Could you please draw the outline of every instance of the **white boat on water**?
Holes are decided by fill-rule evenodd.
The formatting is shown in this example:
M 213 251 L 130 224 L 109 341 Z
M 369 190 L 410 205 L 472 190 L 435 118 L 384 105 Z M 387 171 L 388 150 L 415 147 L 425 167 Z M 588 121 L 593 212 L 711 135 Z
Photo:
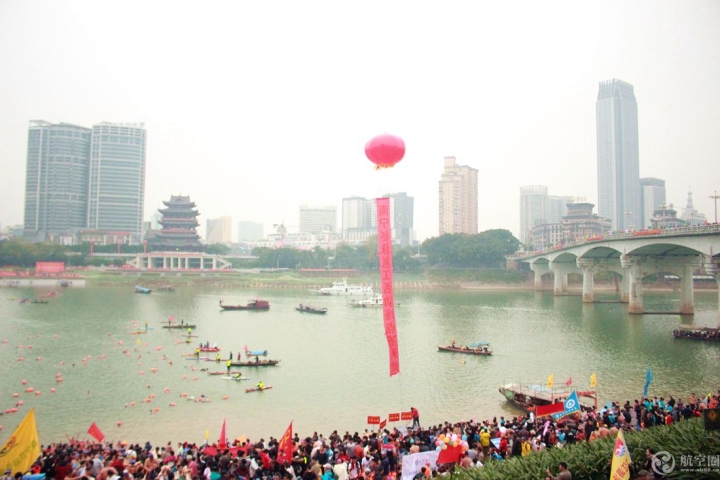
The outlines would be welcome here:
M 371 296 L 375 294 L 371 286 L 365 285 L 360 285 L 348 284 L 346 278 L 341 281 L 333 282 L 331 286 L 318 289 L 319 290 L 310 290 L 311 293 L 319 295 L 329 296 L 336 295 L 340 296 L 340 295 Z
M 360 308 L 366 308 L 381 307 L 384 305 L 383 298 L 381 294 L 368 299 L 355 301 L 354 299 L 351 303 L 352 306 Z M 400 306 L 400 302 L 396 302 L 393 304 L 397 307 Z

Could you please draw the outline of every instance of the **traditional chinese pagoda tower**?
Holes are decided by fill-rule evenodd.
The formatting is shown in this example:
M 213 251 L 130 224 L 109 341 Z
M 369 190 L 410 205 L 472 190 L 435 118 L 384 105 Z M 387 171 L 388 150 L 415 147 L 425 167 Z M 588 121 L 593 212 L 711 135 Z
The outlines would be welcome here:
M 195 203 L 191 201 L 189 196 L 171 196 L 170 201 L 164 201 L 165 208 L 158 210 L 162 217 L 159 222 L 162 227 L 149 242 L 155 251 L 202 251 L 205 247 L 200 241 L 196 230 L 199 224 L 196 217 L 199 215 Z

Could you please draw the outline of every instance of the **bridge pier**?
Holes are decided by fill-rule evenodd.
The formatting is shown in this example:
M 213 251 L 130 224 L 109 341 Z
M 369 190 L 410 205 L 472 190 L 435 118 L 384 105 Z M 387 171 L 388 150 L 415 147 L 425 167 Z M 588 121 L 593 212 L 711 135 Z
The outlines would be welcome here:
M 582 269 L 583 277 L 583 284 L 582 299 L 583 303 L 594 303 L 594 278 L 593 276 L 596 270 L 596 262 L 590 259 L 578 258 L 576 263 L 578 267 Z
M 644 314 L 642 280 L 643 276 L 639 259 L 623 254 L 620 258 L 622 267 L 629 273 L 628 277 L 629 291 L 629 313 L 634 314 Z
M 561 296 L 567 293 L 568 289 L 568 284 L 567 275 L 576 269 L 573 264 L 569 264 L 557 263 L 552 263 L 548 265 L 554 276 L 554 285 L 553 292 L 555 296 Z
M 549 264 L 545 263 L 534 263 L 530 265 L 530 269 L 534 272 L 534 290 L 538 291 L 542 290 L 542 276 L 550 272 Z
M 631 274 L 628 268 L 623 268 L 621 287 L 621 303 L 629 303 L 630 293 L 630 278 Z
M 680 306 L 680 313 L 686 315 L 694 315 L 694 302 L 693 279 L 693 265 L 687 263 L 683 265 L 683 275 L 681 279 Z
M 704 269 L 706 273 L 714 276 L 718 289 L 718 308 L 717 325 L 720 329 L 720 263 L 720 259 L 716 259 L 710 256 L 711 257 L 706 256 L 704 260 Z

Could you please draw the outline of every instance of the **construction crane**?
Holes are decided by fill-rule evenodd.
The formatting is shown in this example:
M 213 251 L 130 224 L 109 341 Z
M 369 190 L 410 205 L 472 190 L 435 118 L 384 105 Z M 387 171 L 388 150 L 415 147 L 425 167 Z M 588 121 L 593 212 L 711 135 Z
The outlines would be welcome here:
M 289 227 L 285 225 L 284 220 L 279 224 L 273 224 L 273 227 L 276 228 L 276 233 L 280 235 L 280 246 L 282 249 L 285 245 L 284 240 L 287 234 L 287 227 Z M 300 228 L 294 225 L 289 225 L 291 227 L 298 228 Z

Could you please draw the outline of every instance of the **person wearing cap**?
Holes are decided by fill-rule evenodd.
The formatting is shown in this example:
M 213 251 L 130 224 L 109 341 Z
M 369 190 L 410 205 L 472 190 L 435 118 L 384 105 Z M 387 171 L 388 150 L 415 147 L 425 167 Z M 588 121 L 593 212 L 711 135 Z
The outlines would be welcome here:
M 551 469 L 547 469 L 547 475 L 546 480 L 572 480 L 572 474 L 567 469 L 567 462 L 559 462 L 559 472 L 557 476 L 553 476 L 550 470 Z

